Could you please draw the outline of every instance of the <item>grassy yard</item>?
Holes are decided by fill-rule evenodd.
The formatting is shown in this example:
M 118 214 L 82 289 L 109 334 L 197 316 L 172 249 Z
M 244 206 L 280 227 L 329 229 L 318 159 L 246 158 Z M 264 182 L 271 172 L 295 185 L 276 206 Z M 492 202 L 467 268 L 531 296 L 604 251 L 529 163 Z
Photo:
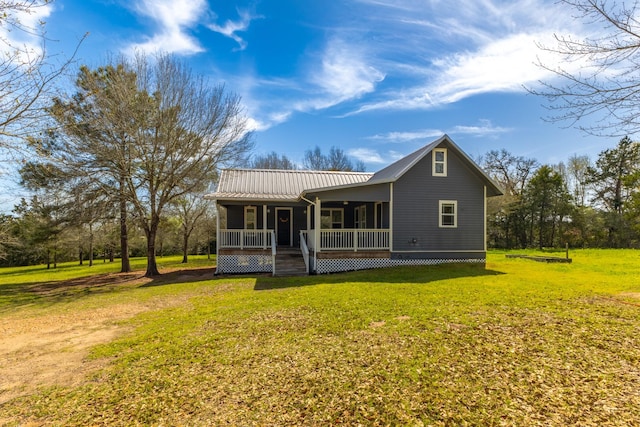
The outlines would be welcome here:
M 118 335 L 90 348 L 81 363 L 97 365 L 70 385 L 51 385 L 34 389 L 0 403 L 0 424 L 69 425 L 633 425 L 640 425 L 640 251 L 620 250 L 572 250 L 573 264 L 549 264 L 520 259 L 507 259 L 504 252 L 490 252 L 486 269 L 475 266 L 410 267 L 298 278 L 189 276 L 186 272 L 176 272 L 150 282 L 129 275 L 122 281 L 118 275 L 83 277 L 103 270 L 66 266 L 53 273 L 37 268 L 0 271 L 0 318 L 7 326 L 26 320 L 47 322 L 49 318 L 96 317 L 95 313 L 122 313 L 125 306 L 137 308 L 100 324 L 120 327 Z M 161 267 L 180 268 L 176 260 L 160 260 Z M 207 267 L 206 260 L 196 259 L 191 266 Z

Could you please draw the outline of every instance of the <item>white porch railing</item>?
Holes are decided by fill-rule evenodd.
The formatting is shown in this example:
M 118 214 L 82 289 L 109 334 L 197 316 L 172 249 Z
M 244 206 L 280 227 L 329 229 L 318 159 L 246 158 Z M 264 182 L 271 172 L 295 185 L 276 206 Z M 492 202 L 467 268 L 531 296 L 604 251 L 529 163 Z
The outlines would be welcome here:
M 222 248 L 257 249 L 259 248 L 264 249 L 271 248 L 275 233 L 273 230 L 257 230 L 235 229 L 229 229 L 227 230 L 220 230 L 220 238 L 219 247 Z
M 389 250 L 389 236 L 390 234 L 388 229 L 334 229 L 330 230 L 321 230 L 320 235 L 320 251 L 325 250 L 351 250 L 355 251 L 362 250 Z M 311 242 L 312 238 L 315 234 L 314 230 L 308 231 L 309 241 L 309 247 L 316 248 L 315 242 Z
M 305 264 L 307 272 L 309 272 L 309 249 L 307 243 L 308 234 L 305 230 L 301 230 L 300 233 L 300 248 L 303 255 L 303 257 Z

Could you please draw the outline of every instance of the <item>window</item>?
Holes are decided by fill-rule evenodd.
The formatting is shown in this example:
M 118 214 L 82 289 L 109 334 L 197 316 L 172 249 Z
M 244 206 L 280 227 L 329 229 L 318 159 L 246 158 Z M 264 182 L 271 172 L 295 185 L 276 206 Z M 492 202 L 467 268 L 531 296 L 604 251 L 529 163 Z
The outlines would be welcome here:
M 245 206 L 245 213 L 244 217 L 245 221 L 244 228 L 248 230 L 253 230 L 257 229 L 257 208 L 254 206 Z
M 355 208 L 355 228 L 363 229 L 367 228 L 366 225 L 366 205 L 362 205 L 360 206 Z
M 321 209 L 321 229 L 338 229 L 343 228 L 343 209 L 335 208 L 337 209 Z
M 438 149 L 434 149 L 432 153 L 432 176 L 447 176 L 447 150 L 442 148 Z
M 444 228 L 457 228 L 457 201 L 448 201 L 444 200 L 439 202 L 439 227 Z

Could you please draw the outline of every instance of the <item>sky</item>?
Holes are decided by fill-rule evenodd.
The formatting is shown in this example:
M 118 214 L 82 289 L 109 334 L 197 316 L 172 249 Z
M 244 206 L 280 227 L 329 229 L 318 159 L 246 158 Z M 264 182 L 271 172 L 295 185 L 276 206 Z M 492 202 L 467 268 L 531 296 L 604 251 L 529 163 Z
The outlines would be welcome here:
M 616 146 L 616 139 L 588 136 L 563 124 L 547 122 L 546 99 L 530 94 L 525 88 L 536 88 L 540 80 L 553 82 L 554 76 L 535 64 L 539 59 L 548 64 L 558 60 L 538 48 L 537 44 L 553 45 L 553 34 L 569 34 L 581 38 L 593 34 L 594 28 L 573 17 L 574 11 L 551 0 L 255 0 L 251 1 L 195 0 L 57 0 L 38 12 L 47 25 L 48 51 L 69 56 L 85 34 L 89 34 L 79 47 L 76 60 L 91 67 L 103 66 L 111 56 L 142 51 L 152 54 L 160 51 L 181 57 L 194 72 L 240 96 L 244 111 L 254 132 L 255 155 L 277 152 L 300 164 L 306 150 L 319 146 L 325 153 L 333 146 L 343 149 L 353 160 L 363 161 L 367 170 L 373 172 L 447 133 L 474 160 L 488 151 L 504 148 L 513 154 L 552 164 L 567 160 L 572 155 L 588 155 L 594 160 L 602 150 Z

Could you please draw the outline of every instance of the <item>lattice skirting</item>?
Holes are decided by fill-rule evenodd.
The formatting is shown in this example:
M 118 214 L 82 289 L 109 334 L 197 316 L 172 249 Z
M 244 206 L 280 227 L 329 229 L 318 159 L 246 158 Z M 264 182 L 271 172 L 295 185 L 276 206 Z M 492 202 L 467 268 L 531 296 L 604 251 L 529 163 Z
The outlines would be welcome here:
M 405 260 L 382 258 L 347 258 L 343 259 L 316 259 L 316 273 L 321 274 L 357 270 L 389 267 L 407 265 L 433 265 L 449 263 L 478 263 L 485 264 L 486 258 L 454 259 L 403 259 Z
M 218 255 L 217 260 L 217 273 L 242 273 L 265 272 L 273 272 L 272 261 L 272 256 L 264 255 L 250 254 L 252 255 Z

